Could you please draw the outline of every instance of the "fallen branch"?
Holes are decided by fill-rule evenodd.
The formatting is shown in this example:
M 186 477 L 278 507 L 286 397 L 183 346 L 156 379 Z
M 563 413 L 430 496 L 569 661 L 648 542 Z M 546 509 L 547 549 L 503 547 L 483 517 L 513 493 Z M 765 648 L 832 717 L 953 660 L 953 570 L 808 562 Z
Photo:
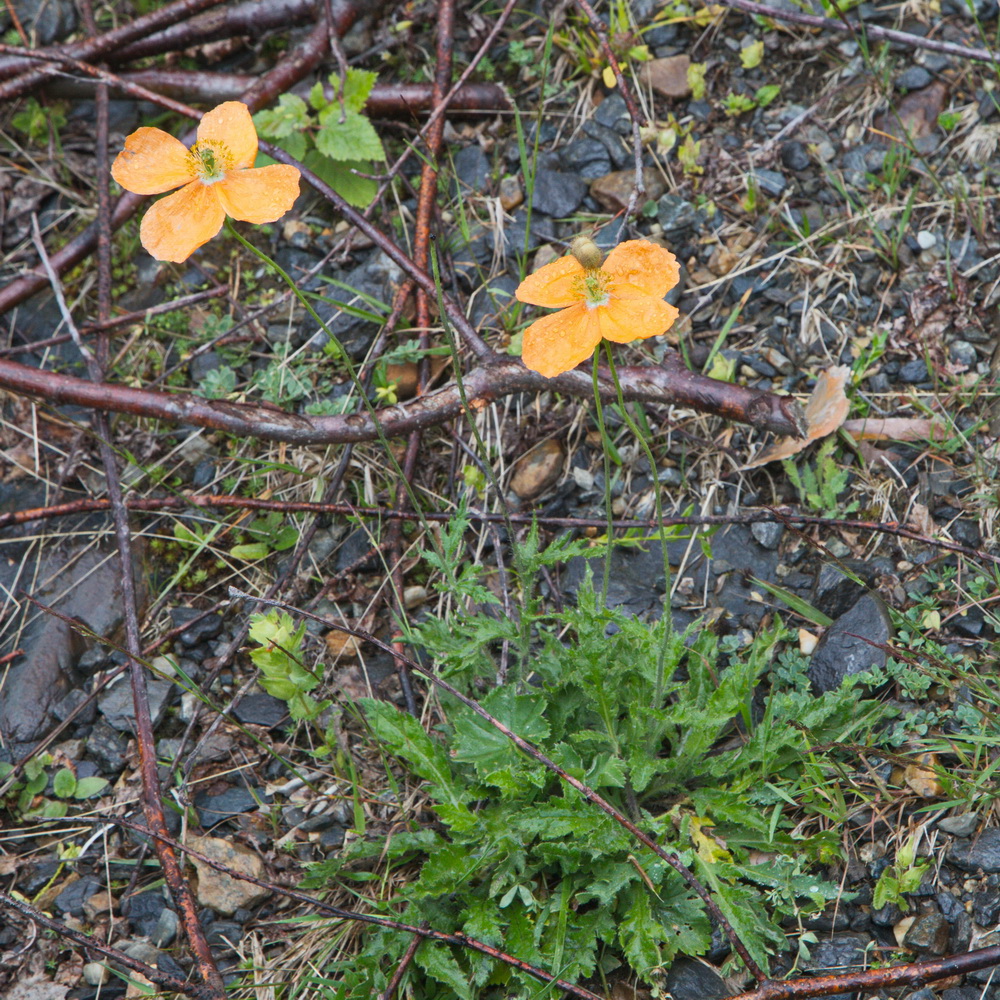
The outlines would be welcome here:
M 186 393 L 168 393 L 107 383 L 96 384 L 73 376 L 39 370 L 10 360 L 0 360 L 0 387 L 52 401 L 215 429 L 245 437 L 304 445 L 371 441 L 379 437 L 375 422 L 368 413 L 316 416 L 291 413 L 267 406 L 206 399 Z M 798 435 L 797 402 L 792 398 L 730 384 L 688 371 L 679 358 L 668 357 L 662 367 L 627 366 L 618 370 L 623 393 L 628 400 L 684 406 L 787 436 Z M 552 390 L 584 398 L 593 396 L 591 375 L 578 369 L 550 380 L 525 368 L 519 359 L 507 358 L 484 363 L 463 377 L 466 392 L 473 404 L 491 402 L 513 393 Z M 396 437 L 445 422 L 463 412 L 458 386 L 453 383 L 415 399 L 376 412 L 384 435 Z M 605 371 L 602 381 L 602 398 L 616 399 L 613 384 Z

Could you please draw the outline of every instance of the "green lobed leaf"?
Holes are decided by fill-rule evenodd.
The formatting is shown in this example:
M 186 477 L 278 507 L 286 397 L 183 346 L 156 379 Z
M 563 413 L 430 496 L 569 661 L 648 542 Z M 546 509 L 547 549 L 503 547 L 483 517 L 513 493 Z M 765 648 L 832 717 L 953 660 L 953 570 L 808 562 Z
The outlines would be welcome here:
M 414 956 L 414 963 L 430 978 L 452 989 L 461 1000 L 472 1000 L 472 991 L 468 976 L 463 971 L 448 945 L 442 943 L 424 940 L 418 948 Z
M 319 113 L 320 126 L 315 135 L 316 148 L 323 156 L 340 161 L 363 159 L 371 161 L 383 161 L 385 156 L 381 141 L 370 121 L 358 112 L 346 110 L 341 122 L 341 109 L 335 102 Z

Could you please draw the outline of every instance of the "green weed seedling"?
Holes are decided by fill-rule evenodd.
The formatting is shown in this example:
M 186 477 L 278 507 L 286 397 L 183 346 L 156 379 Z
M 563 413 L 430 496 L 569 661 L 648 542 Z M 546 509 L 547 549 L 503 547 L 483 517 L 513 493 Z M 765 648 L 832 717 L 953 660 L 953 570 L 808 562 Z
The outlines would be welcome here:
M 0 785 L 5 785 L 6 791 L 0 793 L 0 804 L 16 813 L 21 820 L 38 819 L 54 819 L 66 817 L 71 802 L 81 802 L 100 794 L 108 785 L 108 780 L 95 776 L 78 779 L 70 768 L 62 767 L 53 774 L 49 771 L 55 761 L 51 754 L 42 754 L 26 761 L 22 770 L 22 777 L 12 782 L 7 782 L 15 767 L 7 762 L 0 762 Z M 51 783 L 50 794 L 45 794 Z
M 885 868 L 874 888 L 872 905 L 877 910 L 888 904 L 892 903 L 905 913 L 910 907 L 905 895 L 913 892 L 918 888 L 923 877 L 930 867 L 930 862 L 916 864 L 916 850 L 920 836 L 919 831 L 911 835 L 903 845 L 897 850 L 894 862 Z
M 836 446 L 835 437 L 826 439 L 817 451 L 815 466 L 804 462 L 800 465 L 789 459 L 781 462 L 786 474 L 796 490 L 803 505 L 825 517 L 846 516 L 858 509 L 859 504 L 856 500 L 844 507 L 838 506 L 838 497 L 848 486 L 849 472 L 838 465 L 832 454 Z
M 276 108 L 259 112 L 253 118 L 259 134 L 284 149 L 337 191 L 348 203 L 357 207 L 368 207 L 377 190 L 377 181 L 359 174 L 373 174 L 375 165 L 385 160 L 382 143 L 370 121 L 362 112 L 376 80 L 376 73 L 349 67 L 343 84 L 342 103 L 339 99 L 342 79 L 336 72 L 328 78 L 335 95 L 332 101 L 325 97 L 323 83 L 317 82 L 312 88 L 307 102 L 295 94 L 282 94 Z
M 305 665 L 302 646 L 306 630 L 304 623 L 297 628 L 288 614 L 274 610 L 266 613 L 252 615 L 249 639 L 259 645 L 248 654 L 261 673 L 260 684 L 267 693 L 286 702 L 293 720 L 313 721 L 330 705 L 330 701 L 318 701 L 309 694 L 320 682 L 320 676 Z

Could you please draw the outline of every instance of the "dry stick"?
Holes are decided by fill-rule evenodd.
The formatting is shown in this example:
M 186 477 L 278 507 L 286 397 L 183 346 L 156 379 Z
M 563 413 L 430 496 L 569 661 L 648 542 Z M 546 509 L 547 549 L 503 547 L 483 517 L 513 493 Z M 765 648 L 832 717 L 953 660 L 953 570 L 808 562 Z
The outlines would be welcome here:
M 430 237 L 438 189 L 438 173 L 436 165 L 441 152 L 445 119 L 442 113 L 425 129 L 426 159 L 422 166 L 415 223 L 413 259 L 418 268 L 428 270 Z M 451 77 L 454 40 L 454 0 L 439 0 L 437 15 L 436 67 L 432 90 L 432 106 L 435 111 L 442 106 Z M 389 526 L 392 585 L 390 589 L 399 623 L 406 621 L 406 611 L 403 599 L 404 582 L 402 569 L 403 547 L 400 521 L 394 521 Z M 417 428 L 409 436 L 403 464 L 403 473 L 406 483 L 397 484 L 394 506 L 402 507 L 407 493 L 406 484 L 412 485 L 423 432 Z M 427 290 L 418 289 L 416 315 L 420 349 L 426 352 L 430 347 L 431 314 Z M 409 711 L 416 717 L 416 704 L 404 658 L 400 655 L 394 661 Z M 425 353 L 421 360 L 417 396 L 422 396 L 427 390 L 430 373 L 429 361 Z M 400 638 L 392 644 L 399 654 L 404 653 L 404 642 Z M 413 289 L 412 281 L 407 283 L 407 295 Z
M 932 546 L 981 561 L 1000 565 L 1000 556 L 947 540 L 937 539 L 896 523 L 856 519 L 839 519 L 805 514 L 786 508 L 771 507 L 742 514 L 665 516 L 662 520 L 663 525 L 688 527 L 762 523 L 799 524 L 880 533 Z M 127 509 L 138 512 L 158 512 L 191 506 L 212 508 L 217 507 L 290 513 L 336 514 L 394 520 L 426 521 L 446 523 L 454 518 L 452 513 L 425 512 L 420 514 L 411 511 L 377 507 L 361 507 L 345 503 L 268 500 L 225 495 L 191 495 L 149 498 L 129 497 L 125 502 Z M 0 513 L 0 528 L 32 521 L 109 510 L 109 500 L 89 498 L 46 507 Z M 509 514 L 512 523 L 537 524 L 546 528 L 581 530 L 607 527 L 606 519 L 546 516 L 535 512 Z M 652 519 L 617 519 L 612 522 L 615 530 L 656 528 L 659 522 Z M 505 515 L 470 509 L 466 515 L 473 521 L 493 524 L 504 523 Z M 184 625 L 172 631 L 184 630 Z
M 239 98 L 256 81 L 256 76 L 249 74 L 235 74 L 212 71 L 147 69 L 120 72 L 119 77 L 124 81 L 146 87 L 160 94 L 190 103 L 214 105 Z M 431 88 L 428 84 L 404 84 L 376 83 L 364 107 L 365 116 L 374 119 L 427 113 L 432 109 Z M 453 115 L 478 115 L 510 112 L 511 104 L 501 85 L 490 83 L 466 83 L 455 95 L 448 111 Z M 45 86 L 45 92 L 53 97 L 78 98 L 88 96 L 94 88 L 90 81 L 58 76 Z M 325 98 L 332 101 L 336 95 L 334 88 L 327 83 L 323 86 Z M 127 93 L 111 87 L 111 94 L 118 97 Z
M 393 1000 L 404 975 L 412 961 L 419 946 L 423 939 L 419 934 L 414 935 L 385 990 L 378 995 L 378 1000 Z M 428 925 L 424 924 L 420 928 L 425 931 Z
M 162 806 L 145 672 L 137 657 L 141 655 L 136 595 L 133 572 L 131 537 L 115 456 L 110 444 L 112 428 L 105 412 L 96 412 L 95 424 L 114 524 L 121 570 L 122 599 L 130 680 L 132 692 L 142 788 L 143 811 L 149 828 L 168 833 Z M 207 996 L 215 1000 L 225 1000 L 225 986 L 199 922 L 195 901 L 173 849 L 162 843 L 156 851 L 164 877 L 193 951 Z M 49 280 L 59 309 L 78 349 L 85 358 L 91 379 L 96 385 L 102 382 L 102 372 L 96 357 L 82 341 L 64 298 L 59 280 L 49 262 L 38 225 L 37 216 L 32 216 L 36 249 Z
M 260 38 L 265 32 L 312 22 L 318 19 L 319 12 L 315 0 L 267 0 L 266 4 L 258 0 L 251 1 L 213 11 L 177 24 L 171 28 L 147 37 L 143 37 L 116 51 L 110 58 L 116 65 L 193 47 L 209 42 L 241 36 L 252 39 Z M 340 3 L 341 13 L 347 5 Z
M 131 42 L 174 24 L 210 7 L 220 4 L 224 0 L 180 0 L 135 20 L 128 24 L 85 41 L 51 49 L 33 50 L 12 50 L 13 60 L 0 63 L 0 78 L 15 77 L 0 86 L 0 101 L 14 97 L 33 89 L 58 72 L 56 67 L 33 68 L 37 65 L 35 58 L 41 54 L 58 54 L 82 60 L 89 60 L 101 58 Z
M 639 126 L 646 124 L 645 116 L 640 112 L 611 47 L 606 26 L 586 0 L 574 0 L 575 5 L 586 15 L 592 29 L 598 37 L 599 42 L 613 72 L 619 92 L 625 102 L 631 123 L 635 178 L 633 188 L 623 218 L 623 224 L 627 224 L 634 214 L 639 200 L 645 193 L 642 159 L 642 146 Z
M 3 358 L 0 362 L 0 387 L 60 403 L 68 403 L 199 426 L 257 439 L 299 444 L 358 443 L 377 439 L 374 422 L 368 413 L 320 416 L 291 413 L 267 406 L 208 399 L 185 393 L 168 393 L 114 384 L 95 385 L 82 378 L 39 370 Z M 687 370 L 677 356 L 667 355 L 663 367 L 627 366 L 617 371 L 625 398 L 655 404 L 675 404 L 786 436 L 797 436 L 796 400 L 716 380 Z M 524 367 L 520 359 L 504 358 L 479 366 L 462 377 L 469 400 L 489 402 L 517 392 L 557 391 L 566 395 L 592 398 L 593 386 L 585 372 L 573 371 L 550 380 Z M 404 436 L 413 430 L 439 424 L 462 413 L 461 397 L 453 382 L 422 397 L 379 410 L 376 415 L 387 437 Z M 615 401 L 615 391 L 607 379 L 601 384 L 601 398 Z
M 20 899 L 0 890 L 0 903 L 21 914 L 28 919 L 65 939 L 73 941 L 86 951 L 97 952 L 123 968 L 129 969 L 141 975 L 164 990 L 189 996 L 196 1000 L 213 1000 L 216 994 L 207 990 L 205 986 L 187 982 L 143 963 L 114 948 L 101 944 L 97 938 L 71 928 L 67 925 L 54 919 Z M 151 831 L 145 832 L 170 846 L 169 839 L 158 837 Z M 94 820 L 94 822 L 105 822 L 105 820 Z
M 769 981 L 747 950 L 710 894 L 676 854 L 664 849 L 588 785 L 572 776 L 532 744 L 514 732 L 475 701 L 441 678 L 430 668 L 409 659 L 408 668 L 427 677 L 433 685 L 451 695 L 496 729 L 524 753 L 544 766 L 569 784 L 675 870 L 691 890 L 702 900 L 708 912 L 723 930 L 734 950 L 757 981 L 763 984 Z M 258 598 L 230 586 L 228 590 L 231 597 L 268 604 L 371 643 L 386 652 L 393 653 L 393 647 L 364 630 L 347 627 L 322 617 L 280 602 Z
M 898 43 L 913 47 L 944 53 L 973 61 L 995 62 L 1000 60 L 1000 53 L 980 48 L 969 48 L 958 44 L 917 36 L 909 33 L 865 23 L 862 28 L 869 37 Z M 815 28 L 830 29 L 844 33 L 857 31 L 860 25 L 792 10 L 779 10 L 753 0 L 718 0 L 723 5 L 752 14 Z

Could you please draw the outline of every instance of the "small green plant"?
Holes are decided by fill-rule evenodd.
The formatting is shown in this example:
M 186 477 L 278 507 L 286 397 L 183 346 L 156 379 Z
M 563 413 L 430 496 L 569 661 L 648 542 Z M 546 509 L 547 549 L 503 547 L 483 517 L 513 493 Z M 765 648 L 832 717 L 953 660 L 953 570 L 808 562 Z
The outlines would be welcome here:
M 267 693 L 286 702 L 292 719 L 313 721 L 330 705 L 331 701 L 318 701 L 309 694 L 319 683 L 320 676 L 304 664 L 303 646 L 306 630 L 305 623 L 297 627 L 291 617 L 286 613 L 274 610 L 252 616 L 249 637 L 251 641 L 258 644 L 248 655 L 261 672 L 260 684 Z
M 749 647 L 696 627 L 683 635 L 600 606 L 588 577 L 572 610 L 543 614 L 530 584 L 541 567 L 581 551 L 579 542 L 558 540 L 543 551 L 533 530 L 521 551 L 523 605 L 518 616 L 493 613 L 498 600 L 480 581 L 481 570 L 462 558 L 468 521 L 459 516 L 442 531 L 440 565 L 450 571 L 436 586 L 458 605 L 488 610 L 421 622 L 408 638 L 433 658 L 439 674 L 464 691 L 488 691 L 480 700 L 487 711 L 641 823 L 694 870 L 758 961 L 787 946 L 780 922 L 817 912 L 838 895 L 838 886 L 812 871 L 814 861 L 831 862 L 840 849 L 834 837 L 797 835 L 787 810 L 797 781 L 813 784 L 805 768 L 814 744 L 874 727 L 887 711 L 848 688 L 816 698 L 808 691 L 803 658 L 785 647 L 781 684 L 771 684 L 761 713 L 750 709 L 756 693 L 765 689 L 778 651 L 791 634 L 778 622 Z M 576 982 L 623 963 L 644 981 L 657 986 L 674 955 L 702 953 L 709 945 L 711 929 L 702 904 L 668 864 L 642 851 L 626 832 L 462 703 L 442 694 L 442 720 L 436 733 L 386 701 L 362 700 L 363 713 L 379 751 L 395 757 L 422 785 L 436 824 L 407 817 L 390 838 L 358 839 L 339 857 L 312 866 L 304 885 L 356 893 L 374 878 L 370 866 L 380 860 L 388 873 L 406 867 L 407 879 L 394 879 L 395 897 L 369 900 L 376 909 L 405 921 L 468 934 Z M 425 941 L 400 987 L 417 996 L 472 1000 L 500 987 L 509 995 L 534 995 L 538 986 L 527 975 L 477 953 Z M 408 945 L 408 934 L 373 928 L 358 953 L 327 970 L 343 1000 L 381 991 Z M 505 683 L 494 687 L 502 649 L 514 661 Z M 658 653 L 666 642 L 665 673 L 657 672 Z M 727 750 L 721 742 L 738 729 L 741 737 Z
M 916 850 L 920 836 L 919 831 L 912 834 L 902 846 L 897 850 L 894 862 L 885 868 L 879 878 L 874 890 L 872 904 L 875 909 L 879 909 L 890 903 L 897 905 L 904 913 L 910 908 L 905 894 L 914 892 L 919 886 L 924 875 L 930 869 L 930 862 L 916 864 Z
M 817 452 L 815 466 L 804 462 L 800 467 L 790 458 L 782 462 L 785 472 L 798 494 L 802 504 L 826 517 L 844 516 L 857 510 L 860 504 L 855 500 L 844 506 L 838 505 L 838 497 L 847 487 L 850 475 L 847 469 L 841 468 L 832 455 L 837 441 L 832 435 L 823 442 Z
M 254 116 L 254 123 L 260 135 L 284 149 L 333 187 L 347 202 L 358 207 L 368 207 L 377 190 L 376 180 L 361 174 L 373 174 L 376 165 L 385 159 L 382 143 L 370 121 L 362 112 L 376 80 L 376 73 L 350 68 L 343 82 L 343 92 L 341 96 L 341 77 L 334 72 L 328 79 L 335 92 L 334 100 L 327 100 L 322 82 L 314 84 L 307 101 L 294 94 L 282 94 L 276 108 L 259 112 Z
M 12 126 L 27 137 L 30 143 L 37 145 L 52 143 L 59 149 L 59 132 L 65 125 L 67 120 L 64 111 L 64 105 L 58 102 L 43 105 L 34 97 L 28 97 L 23 109 L 14 114 L 11 119 Z
M 765 85 L 757 89 L 754 95 L 729 93 L 722 103 L 723 110 L 727 116 L 736 117 L 759 108 L 765 108 L 776 99 L 780 92 L 780 85 Z
M 35 819 L 54 819 L 66 817 L 71 801 L 80 802 L 98 795 L 109 785 L 105 778 L 94 776 L 78 779 L 72 769 L 64 766 L 51 775 L 50 769 L 55 761 L 51 754 L 41 754 L 26 761 L 22 770 L 23 777 L 10 783 L 6 782 L 14 770 L 13 765 L 7 762 L 0 762 L 0 785 L 7 787 L 0 802 L 17 814 L 22 820 Z M 51 797 L 45 795 L 51 781 Z
M 234 558 L 251 561 L 264 558 L 273 552 L 285 551 L 295 545 L 299 537 L 299 531 L 292 525 L 286 524 L 281 513 L 274 511 L 255 519 L 245 531 L 253 540 L 249 542 L 242 542 L 233 546 L 230 550 L 230 555 Z

